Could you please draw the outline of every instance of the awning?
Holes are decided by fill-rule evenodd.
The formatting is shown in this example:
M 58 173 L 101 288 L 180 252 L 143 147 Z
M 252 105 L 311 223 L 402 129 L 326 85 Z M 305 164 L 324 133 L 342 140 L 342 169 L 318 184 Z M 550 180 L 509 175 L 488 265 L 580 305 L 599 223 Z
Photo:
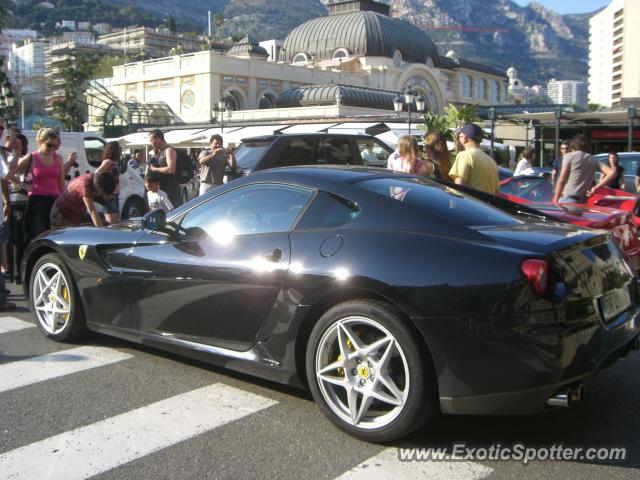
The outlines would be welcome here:
M 122 137 L 118 138 L 118 142 L 125 147 L 134 146 L 145 146 L 149 144 L 148 138 L 149 132 L 136 132 L 134 133 L 128 134 Z
M 222 135 L 224 139 L 224 144 L 232 143 L 239 144 L 243 138 L 256 137 L 256 136 L 271 135 L 278 132 L 283 129 L 289 127 L 289 125 L 272 125 L 268 126 L 253 126 L 241 128 L 231 131 L 226 129 Z M 208 144 L 208 138 L 203 142 Z
M 345 134 L 353 134 L 355 135 L 370 134 L 366 131 L 375 127 L 380 128 L 387 130 L 383 123 L 378 122 L 374 123 L 364 123 L 355 122 L 351 123 L 342 123 L 328 129 L 328 133 Z
M 174 146 L 189 146 L 188 144 L 193 142 L 193 141 L 201 138 L 201 132 L 206 131 L 202 127 L 197 129 L 185 129 L 175 130 L 169 131 L 164 133 L 164 135 L 166 142 Z
M 283 129 L 279 132 L 283 134 L 304 133 L 315 133 L 322 132 L 339 124 L 333 123 L 316 123 L 314 124 L 304 124 L 294 125 Z

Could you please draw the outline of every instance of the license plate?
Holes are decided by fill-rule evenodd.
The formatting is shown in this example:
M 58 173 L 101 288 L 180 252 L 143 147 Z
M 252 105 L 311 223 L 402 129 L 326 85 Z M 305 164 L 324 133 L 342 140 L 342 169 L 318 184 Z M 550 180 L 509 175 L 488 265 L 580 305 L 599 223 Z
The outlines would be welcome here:
M 600 298 L 600 304 L 603 317 L 606 323 L 620 313 L 626 310 L 631 304 L 631 300 L 629 292 L 627 288 L 621 288 L 607 293 Z

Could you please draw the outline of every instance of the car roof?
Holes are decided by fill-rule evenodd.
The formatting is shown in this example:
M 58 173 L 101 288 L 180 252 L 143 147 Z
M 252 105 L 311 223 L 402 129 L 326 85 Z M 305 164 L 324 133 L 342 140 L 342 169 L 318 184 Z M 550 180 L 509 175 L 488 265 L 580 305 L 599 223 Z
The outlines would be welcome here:
M 294 138 L 324 138 L 328 137 L 335 138 L 362 138 L 370 140 L 374 139 L 384 143 L 370 135 L 364 134 L 345 134 L 323 133 L 297 133 L 293 134 L 277 134 L 265 135 L 242 138 L 241 142 L 256 141 L 272 141 L 277 139 Z
M 640 155 L 640 152 L 632 151 L 634 152 L 615 152 L 619 157 L 632 156 L 636 156 Z M 600 153 L 593 156 L 600 157 L 608 157 L 609 153 Z
M 320 183 L 352 183 L 367 178 L 410 177 L 415 175 L 406 174 L 395 172 L 385 168 L 369 167 L 365 166 L 337 165 L 325 166 L 327 165 L 306 165 L 302 166 L 294 166 L 274 168 L 256 172 L 246 178 L 252 181 L 266 181 L 281 180 L 296 181 L 302 183 L 316 185 Z

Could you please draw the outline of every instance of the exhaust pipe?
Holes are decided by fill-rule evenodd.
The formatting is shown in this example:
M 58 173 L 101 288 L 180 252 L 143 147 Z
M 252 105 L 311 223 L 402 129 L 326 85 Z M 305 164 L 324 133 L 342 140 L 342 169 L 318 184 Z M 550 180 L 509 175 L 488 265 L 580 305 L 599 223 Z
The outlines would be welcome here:
M 561 391 L 550 398 L 546 402 L 547 406 L 554 407 L 560 407 L 567 408 L 571 407 L 574 402 L 579 402 L 583 400 L 585 395 L 584 384 L 580 384 L 576 387 L 570 388 Z

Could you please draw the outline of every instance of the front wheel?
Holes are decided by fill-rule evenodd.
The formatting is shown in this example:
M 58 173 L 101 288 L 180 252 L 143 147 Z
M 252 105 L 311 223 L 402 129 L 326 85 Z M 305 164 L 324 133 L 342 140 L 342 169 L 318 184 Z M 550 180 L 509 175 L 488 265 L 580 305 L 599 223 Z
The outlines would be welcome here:
M 130 197 L 125 203 L 122 212 L 122 219 L 128 219 L 143 216 L 146 212 L 145 202 L 139 197 Z
M 308 382 L 315 401 L 332 422 L 348 433 L 363 440 L 375 442 L 387 442 L 401 437 L 420 427 L 423 423 L 437 415 L 439 409 L 435 376 L 431 362 L 424 347 L 414 339 L 416 334 L 409 329 L 395 308 L 383 302 L 365 300 L 347 302 L 333 307 L 322 316 L 310 334 L 306 355 L 306 366 Z
M 31 274 L 29 286 L 30 306 L 35 315 L 38 327 L 47 337 L 59 341 L 69 341 L 86 332 L 87 328 L 82 306 L 70 272 L 61 257 L 57 254 L 47 254 L 40 258 L 35 264 Z

